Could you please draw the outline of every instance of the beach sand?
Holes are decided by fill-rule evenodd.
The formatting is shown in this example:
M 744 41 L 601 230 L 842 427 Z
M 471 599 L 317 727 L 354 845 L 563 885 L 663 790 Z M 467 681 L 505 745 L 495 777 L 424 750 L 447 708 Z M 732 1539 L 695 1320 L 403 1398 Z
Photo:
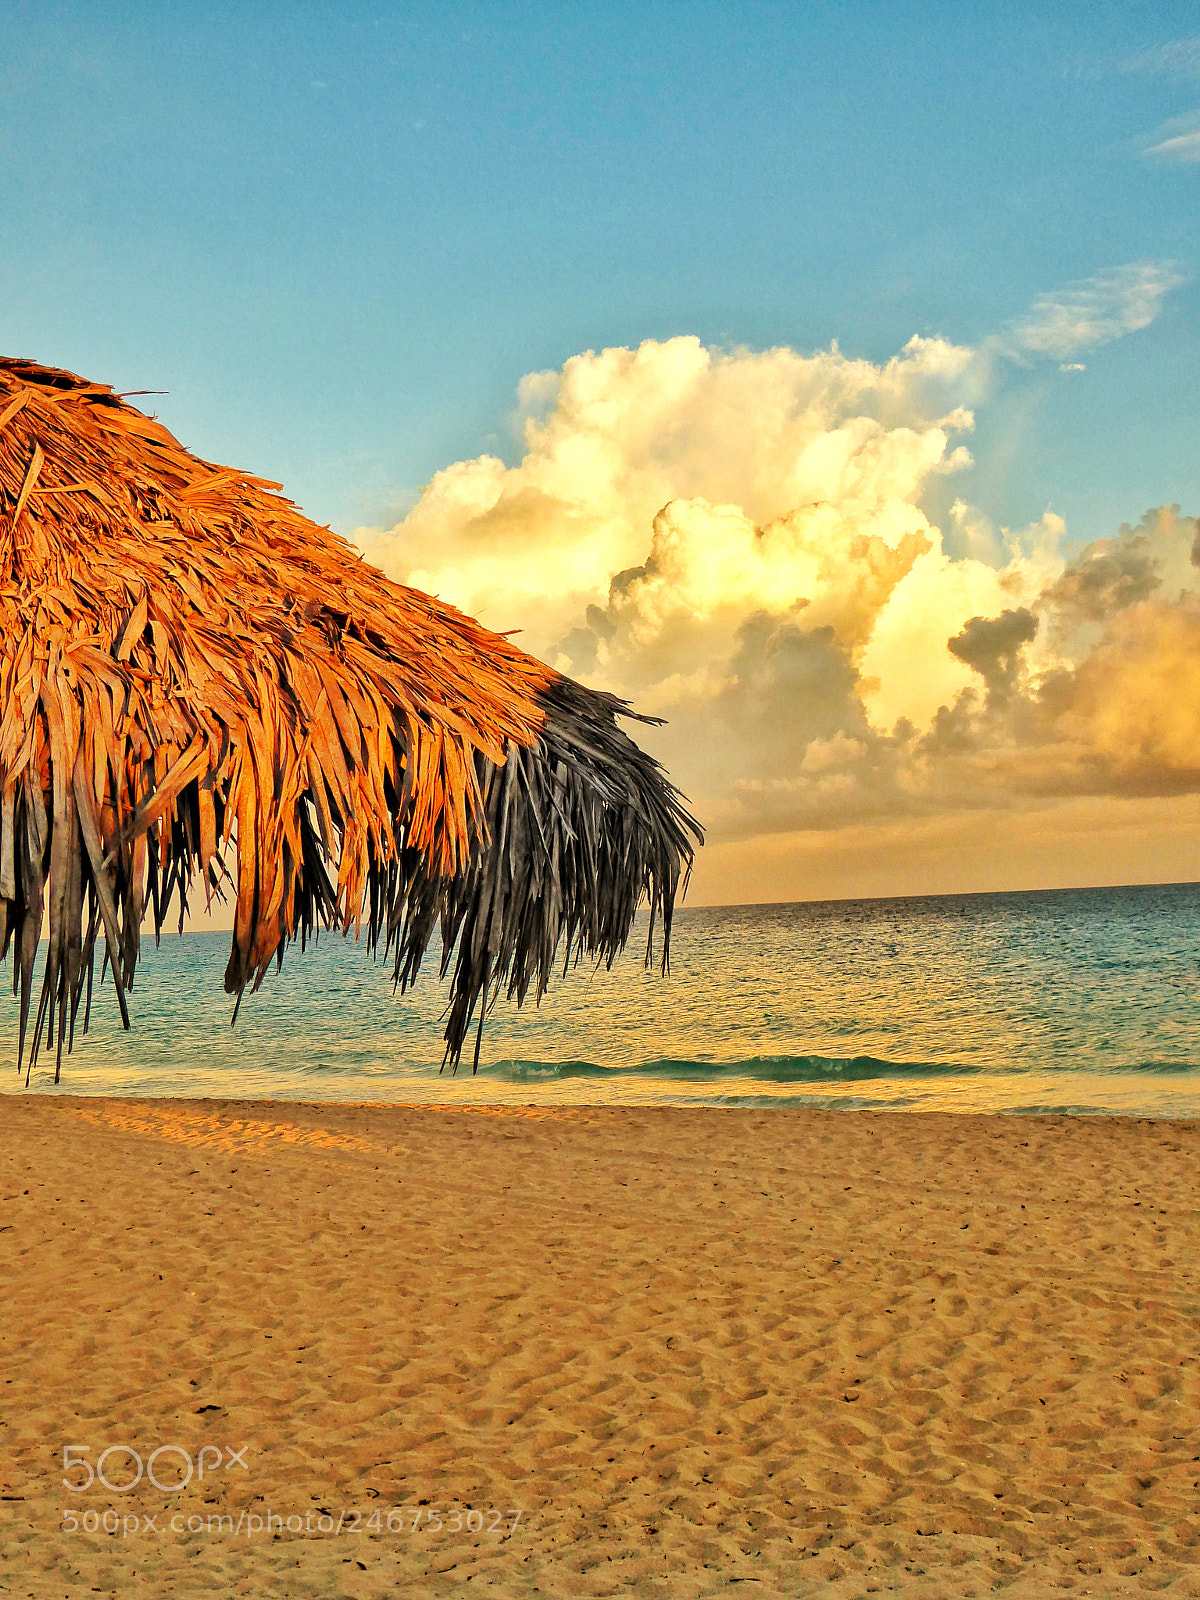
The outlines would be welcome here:
M 310 1596 L 637 1595 L 903 1596 L 1200 1594 L 1200 1125 L 1126 1120 L 703 1109 L 518 1111 L 474 1108 L 465 1082 L 460 1109 L 0 1096 L 0 1342 L 0 1595 Z M 108 1447 L 132 1446 L 165 1487 L 64 1489 L 63 1447 L 93 1466 Z M 136 1473 L 136 1458 L 117 1448 L 102 1470 L 118 1486 Z M 81 1531 L 107 1511 L 121 1531 Z

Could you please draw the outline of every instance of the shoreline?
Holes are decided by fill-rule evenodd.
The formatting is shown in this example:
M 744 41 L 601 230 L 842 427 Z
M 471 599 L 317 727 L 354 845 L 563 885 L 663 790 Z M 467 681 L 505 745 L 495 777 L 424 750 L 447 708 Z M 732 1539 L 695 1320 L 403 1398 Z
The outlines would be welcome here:
M 34 1099 L 47 1104 L 80 1100 L 89 1103 L 288 1107 L 393 1111 L 520 1111 L 529 1107 L 545 1112 L 762 1112 L 920 1116 L 1039 1118 L 1200 1126 L 1200 1086 L 1194 1073 L 1069 1073 L 954 1074 L 902 1077 L 853 1077 L 790 1081 L 743 1079 L 736 1088 L 728 1077 L 713 1078 L 714 1093 L 684 1098 L 678 1086 L 693 1080 L 616 1073 L 613 1084 L 594 1074 L 505 1078 L 485 1074 L 465 1084 L 431 1070 L 427 1076 L 388 1080 L 397 1087 L 396 1099 L 347 1092 L 345 1083 L 330 1084 L 327 1097 L 314 1095 L 311 1081 L 290 1094 L 273 1095 L 252 1089 L 213 1094 L 206 1085 L 191 1092 L 165 1092 L 157 1082 L 142 1093 L 121 1082 L 115 1086 L 80 1083 L 79 1062 L 71 1059 L 72 1080 L 56 1087 L 48 1076 L 27 1086 L 14 1075 L 10 1088 L 0 1087 L 0 1101 Z M 680 1098 L 648 1098 L 646 1083 L 675 1085 Z M 600 1084 L 604 1098 L 587 1098 Z M 1149 1078 L 1158 1102 L 1146 1091 Z
M 1109 1117 L 813 1109 L 404 1105 L 108 1096 L 0 1095 L 0 1260 L 5 1284 L 0 1574 L 18 1592 L 156 1595 L 1192 1593 L 1200 1576 L 1195 1418 L 1200 1407 L 1200 1123 Z M 62 1447 L 132 1447 L 163 1481 L 187 1458 L 208 1472 L 164 1493 L 146 1478 L 127 1493 L 64 1489 Z M 137 1533 L 70 1530 L 63 1509 L 140 1518 Z M 115 1483 L 135 1465 L 128 1448 L 106 1458 Z

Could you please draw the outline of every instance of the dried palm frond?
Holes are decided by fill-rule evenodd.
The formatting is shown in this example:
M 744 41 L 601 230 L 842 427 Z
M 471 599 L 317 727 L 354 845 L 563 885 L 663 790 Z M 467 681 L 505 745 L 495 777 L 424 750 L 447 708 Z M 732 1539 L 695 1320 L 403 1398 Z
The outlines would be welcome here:
M 174 904 L 181 926 L 197 879 L 209 898 L 230 878 L 237 908 L 225 990 L 241 999 L 292 941 L 324 928 L 360 931 L 393 956 L 396 983 L 408 986 L 436 932 L 451 979 L 445 1058 L 456 1065 L 471 1026 L 501 989 L 518 1000 L 543 993 L 560 947 L 610 962 L 627 939 L 641 897 L 663 918 L 665 969 L 672 909 L 701 833 L 660 769 L 617 725 L 625 703 L 572 682 L 443 603 L 387 580 L 330 531 L 310 522 L 268 482 L 202 461 L 111 389 L 26 361 L 0 359 L 0 960 L 12 946 L 24 1060 L 39 936 L 48 911 L 48 954 L 29 1047 L 30 1068 L 42 1045 L 70 1048 L 82 999 L 86 1032 L 100 933 L 124 1022 L 146 913 L 157 938 Z

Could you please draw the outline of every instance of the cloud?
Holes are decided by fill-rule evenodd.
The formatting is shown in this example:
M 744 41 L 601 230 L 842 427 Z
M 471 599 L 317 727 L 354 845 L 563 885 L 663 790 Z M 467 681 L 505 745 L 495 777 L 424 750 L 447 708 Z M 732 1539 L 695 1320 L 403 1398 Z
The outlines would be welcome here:
M 1200 161 L 1200 112 L 1195 112 L 1163 124 L 1151 137 L 1155 142 L 1143 146 L 1142 153 L 1145 157 L 1183 164 L 1193 164 Z
M 1163 582 L 1159 553 L 1156 549 L 1158 529 L 1143 527 L 1136 530 L 1125 529 L 1115 538 L 1095 541 L 1079 553 L 1041 597 L 1043 605 L 1055 609 L 1060 619 L 1064 614 L 1100 624 L 1128 606 L 1148 598 Z
M 1165 295 L 1188 280 L 1175 264 L 1168 261 L 1133 263 L 1111 269 L 1057 291 L 1039 296 L 1023 319 L 1014 324 L 1003 344 L 1011 354 L 1048 357 L 1064 361 L 1078 353 L 1142 329 L 1157 318 Z
M 1196 519 L 1181 517 L 1176 506 L 1149 512 L 1135 529 L 1124 525 L 1113 538 L 1094 542 L 1068 562 L 1025 611 L 973 621 L 948 645 L 979 673 L 986 699 L 968 689 L 938 716 L 924 752 L 934 760 L 925 776 L 942 796 L 970 790 L 992 803 L 1071 794 L 1157 796 L 1200 791 L 1200 584 L 1192 555 L 1200 530 Z
M 1142 50 L 1127 60 L 1123 65 L 1125 72 L 1187 78 L 1200 76 L 1200 35 L 1165 42 Z
M 1026 607 L 1003 611 L 997 618 L 974 617 L 968 621 L 961 632 L 947 641 L 949 652 L 982 676 L 991 701 L 1007 699 L 1013 690 L 1023 664 L 1022 649 L 1036 637 L 1039 625 L 1038 618 Z
M 525 455 L 512 467 L 488 455 L 440 471 L 397 527 L 358 534 L 370 560 L 505 629 L 521 627 L 523 643 L 562 670 L 621 694 L 669 724 L 641 735 L 689 795 L 716 842 L 922 821 L 966 810 L 1008 810 L 1070 796 L 1166 796 L 1200 791 L 1200 528 L 1166 507 L 1069 556 L 1064 523 L 1051 513 L 1020 533 L 996 532 L 961 497 L 953 502 L 948 546 L 931 508 L 944 502 L 943 479 L 971 464 L 963 443 L 982 392 L 978 355 L 941 340 L 916 340 L 881 365 L 829 351 L 712 351 L 690 337 L 580 355 L 521 386 Z M 1028 340 L 1093 342 L 1145 323 L 1169 283 L 1162 267 L 1105 275 L 1036 306 L 1025 324 Z
M 969 453 L 949 440 L 973 426 L 962 400 L 973 352 L 938 340 L 915 339 L 882 367 L 829 350 L 805 357 L 791 350 L 716 352 L 689 336 L 573 357 L 560 372 L 535 374 L 521 384 L 525 458 L 513 469 L 488 454 L 437 473 L 412 513 L 391 531 L 363 530 L 356 536 L 379 564 L 504 628 L 520 621 L 531 649 L 548 651 L 591 604 L 606 606 L 613 575 L 643 564 L 655 514 L 673 500 L 737 507 L 750 526 L 764 527 L 801 509 L 832 505 L 857 524 L 870 522 L 890 537 L 924 525 L 916 502 L 931 477 L 969 464 Z M 721 611 L 719 588 L 730 581 L 771 607 L 807 573 L 812 557 L 780 554 L 785 541 L 768 541 L 757 564 L 745 548 L 725 573 L 690 574 L 693 601 L 708 614 Z
M 1075 670 L 1066 709 L 1057 718 L 1065 733 L 1084 737 L 1113 777 L 1115 787 L 1126 792 L 1166 792 L 1195 789 L 1200 778 L 1200 594 L 1172 603 L 1160 599 L 1141 601 L 1117 617 L 1107 637 Z

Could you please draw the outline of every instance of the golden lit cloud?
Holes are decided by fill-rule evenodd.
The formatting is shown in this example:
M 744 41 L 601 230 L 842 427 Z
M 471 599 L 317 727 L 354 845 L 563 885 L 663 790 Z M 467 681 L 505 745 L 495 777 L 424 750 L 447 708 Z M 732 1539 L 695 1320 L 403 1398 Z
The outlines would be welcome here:
M 971 352 L 936 340 L 916 340 L 884 367 L 845 358 L 835 348 L 806 358 L 788 349 L 722 354 L 708 350 L 694 337 L 576 356 L 558 373 L 534 374 L 521 385 L 526 456 L 511 470 L 491 455 L 456 464 L 435 476 L 412 513 L 389 534 L 364 529 L 358 536 L 373 560 L 412 584 L 431 589 L 496 627 L 523 626 L 527 645 L 545 654 L 591 605 L 606 606 L 613 576 L 645 563 L 655 515 L 671 501 L 687 500 L 737 508 L 756 527 L 826 502 L 851 519 L 900 520 L 904 530 L 925 525 L 916 503 L 930 476 L 969 463 L 966 450 L 950 448 L 949 439 L 972 425 L 956 391 L 971 364 Z M 759 602 L 775 607 L 792 578 L 770 558 L 736 579 L 759 584 Z
M 693 801 L 716 847 L 708 873 L 743 841 L 863 829 L 929 829 L 938 817 L 1013 812 L 1081 796 L 1165 797 L 1200 791 L 1200 552 L 1195 523 L 1168 507 L 1068 558 L 1068 530 L 1052 513 L 1018 535 L 995 531 L 961 499 L 953 503 L 948 542 L 928 511 L 937 481 L 971 463 L 965 447 L 987 362 L 941 340 L 916 340 L 882 366 L 828 352 L 710 352 L 692 337 L 576 356 L 560 372 L 535 374 L 521 386 L 525 455 L 513 468 L 489 455 L 446 468 L 396 529 L 359 532 L 368 557 L 402 580 L 433 591 L 499 629 L 522 628 L 522 642 L 565 671 L 618 693 L 670 725 L 643 735 Z M 1035 305 L 1024 334 L 1050 356 L 1143 323 L 1166 280 L 1126 274 Z

